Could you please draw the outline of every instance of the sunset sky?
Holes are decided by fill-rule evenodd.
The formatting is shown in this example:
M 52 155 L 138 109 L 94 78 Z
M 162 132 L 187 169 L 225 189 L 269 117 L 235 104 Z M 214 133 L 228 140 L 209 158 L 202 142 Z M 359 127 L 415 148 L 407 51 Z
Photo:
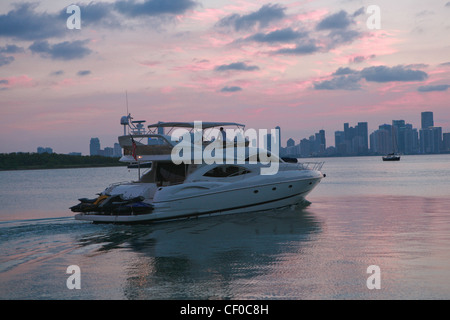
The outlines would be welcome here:
M 433 111 L 435 124 L 450 133 L 450 1 L 387 0 L 295 1 L 193 0 L 50 1 L 17 1 L 1 0 L 0 5 L 0 153 L 18 152 L 36 152 L 37 146 L 50 147 L 57 153 L 81 152 L 88 155 L 90 137 L 99 137 L 102 148 L 112 146 L 122 132 L 119 119 L 126 113 L 125 91 L 128 95 L 129 111 L 136 120 L 147 120 L 147 124 L 159 121 L 232 121 L 246 124 L 247 128 L 270 129 L 280 125 L 283 147 L 289 137 L 297 142 L 321 129 L 326 131 L 327 145 L 334 145 L 334 131 L 343 129 L 344 121 L 354 126 L 361 121 L 368 122 L 369 134 L 381 124 L 402 119 L 419 129 L 421 111 Z M 81 29 L 67 29 L 66 21 L 71 15 L 65 10 L 72 3 L 81 8 Z M 371 5 L 379 6 L 381 15 L 381 29 L 370 29 L 366 22 L 371 16 L 366 9 Z

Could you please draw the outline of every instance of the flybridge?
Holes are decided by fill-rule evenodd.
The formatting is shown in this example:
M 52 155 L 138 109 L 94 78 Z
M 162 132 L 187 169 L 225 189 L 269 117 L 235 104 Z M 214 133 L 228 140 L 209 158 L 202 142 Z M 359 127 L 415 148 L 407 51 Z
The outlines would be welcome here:
M 171 158 L 174 164 L 200 164 L 204 163 L 208 165 L 217 164 L 243 164 L 247 162 L 251 164 L 255 164 L 259 162 L 264 165 L 271 165 L 268 167 L 261 167 L 261 175 L 272 175 L 277 173 L 280 160 L 278 156 L 279 152 L 279 129 L 271 129 L 271 134 L 265 129 L 256 130 L 252 129 L 243 130 L 244 126 L 234 123 L 217 123 L 197 121 L 189 125 L 190 130 L 180 127 L 173 131 L 172 135 L 172 141 L 178 141 L 171 151 Z M 223 129 L 224 125 L 237 125 L 239 129 Z
M 129 160 L 129 155 L 136 155 L 139 161 L 172 161 L 175 165 L 186 164 L 241 164 L 248 163 L 253 164 L 260 163 L 265 166 L 261 167 L 261 175 L 272 175 L 277 173 L 280 160 L 278 156 L 279 152 L 279 129 L 271 129 L 269 133 L 268 129 L 250 129 L 244 130 L 245 125 L 234 122 L 204 122 L 200 121 L 188 122 L 159 122 L 148 126 L 148 132 L 144 133 L 142 129 L 144 121 L 129 121 L 131 117 L 122 117 L 121 124 L 131 127 L 131 132 L 127 135 L 124 127 L 124 136 L 119 137 L 119 141 L 124 148 L 124 154 Z M 133 145 L 130 141 L 141 140 Z

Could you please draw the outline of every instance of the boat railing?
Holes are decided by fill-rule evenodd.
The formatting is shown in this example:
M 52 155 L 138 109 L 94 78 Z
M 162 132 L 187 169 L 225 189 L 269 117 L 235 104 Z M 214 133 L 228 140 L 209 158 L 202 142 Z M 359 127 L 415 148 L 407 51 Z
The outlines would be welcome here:
M 320 171 L 322 168 L 324 164 L 324 162 L 299 162 L 298 165 L 300 170 L 309 170 Z

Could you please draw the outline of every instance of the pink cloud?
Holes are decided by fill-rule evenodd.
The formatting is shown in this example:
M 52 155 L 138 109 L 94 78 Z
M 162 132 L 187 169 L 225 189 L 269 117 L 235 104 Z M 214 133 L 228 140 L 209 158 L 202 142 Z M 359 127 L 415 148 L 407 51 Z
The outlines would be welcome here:
M 205 59 L 203 60 L 197 60 L 190 64 L 188 64 L 180 66 L 176 66 L 171 69 L 171 70 L 176 71 L 184 71 L 195 72 L 200 71 L 211 70 L 215 67 L 210 63 L 210 61 Z
M 258 9 L 259 7 L 258 5 L 253 3 L 248 3 L 250 2 L 243 0 L 241 0 L 237 1 L 233 1 L 236 3 L 224 6 L 224 10 L 231 13 L 240 12 L 247 12 L 249 11 Z
M 209 8 L 205 8 L 204 10 L 200 11 L 195 11 L 188 17 L 191 19 L 207 23 L 213 23 L 217 22 L 220 18 L 226 15 L 225 11 L 221 9 Z
M 204 47 L 207 48 L 222 48 L 233 42 L 236 39 L 232 36 L 218 33 L 210 32 L 200 37 L 204 40 Z
M 412 85 L 409 83 L 404 83 L 404 84 L 397 82 L 388 82 L 390 83 L 383 84 L 379 86 L 376 90 L 380 95 L 384 95 L 392 93 L 397 93 L 406 91 L 405 90 L 405 86 L 406 88 Z
M 320 20 L 324 17 L 329 13 L 329 10 L 325 9 L 319 9 L 304 13 L 300 13 L 293 15 L 291 15 L 288 19 L 295 23 L 297 21 L 304 22 L 310 21 L 315 22 Z
M 161 64 L 163 62 L 157 61 L 146 60 L 146 61 L 137 62 L 140 64 L 140 65 L 148 67 L 153 67 Z
M 0 78 L 0 86 L 4 88 L 29 87 L 31 87 L 35 85 L 35 84 L 32 78 L 31 78 L 27 75 L 23 75 L 21 76 L 12 77 L 6 78 Z
M 401 40 L 397 37 L 398 31 L 389 32 L 383 31 L 375 31 L 377 32 L 366 33 L 356 42 L 352 44 L 352 49 L 358 52 L 363 56 L 369 56 L 376 55 L 377 57 L 385 55 L 391 55 L 399 51 L 395 47 Z
M 55 82 L 51 85 L 52 89 L 57 90 L 62 90 L 69 87 L 73 87 L 90 83 L 94 81 L 100 80 L 100 78 L 89 78 L 85 77 L 83 78 L 78 79 L 70 78 L 65 78 L 57 82 Z

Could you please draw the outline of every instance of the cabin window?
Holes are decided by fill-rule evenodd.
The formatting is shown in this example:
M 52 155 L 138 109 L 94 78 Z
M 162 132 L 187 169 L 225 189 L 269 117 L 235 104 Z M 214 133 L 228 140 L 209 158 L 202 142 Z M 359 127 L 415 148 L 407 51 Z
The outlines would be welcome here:
M 176 165 L 171 162 L 158 162 L 156 166 L 156 179 L 159 183 L 159 185 L 168 185 L 182 183 L 186 177 L 187 165 L 179 164 L 181 165 Z
M 214 177 L 218 178 L 235 176 L 249 173 L 251 172 L 247 169 L 243 167 L 232 165 L 225 165 L 221 166 L 218 166 L 210 170 L 204 174 L 204 176 L 209 177 Z

